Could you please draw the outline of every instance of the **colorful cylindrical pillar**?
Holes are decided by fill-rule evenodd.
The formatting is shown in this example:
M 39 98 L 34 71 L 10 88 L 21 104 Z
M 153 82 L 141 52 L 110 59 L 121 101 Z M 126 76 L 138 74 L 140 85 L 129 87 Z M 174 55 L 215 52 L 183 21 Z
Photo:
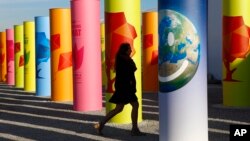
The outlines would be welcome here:
M 74 99 L 73 106 L 74 110 L 79 111 L 87 111 L 102 110 L 102 91 L 101 62 L 101 58 L 100 54 L 101 50 L 100 45 L 100 1 L 94 0 L 96 1 L 90 0 L 71 0 L 72 29 L 73 33 L 72 37 L 73 41 L 74 61 Z
M 70 9 L 66 8 L 53 8 L 55 9 L 50 9 L 50 26 L 51 44 L 50 42 L 51 48 L 51 99 L 54 101 L 73 101 L 73 82 L 72 55 L 72 43 L 71 22 L 71 14 Z
M 36 95 L 39 96 L 51 96 L 51 81 L 50 64 L 51 66 L 50 59 L 50 28 L 49 17 L 47 16 L 37 16 L 39 17 L 35 17 L 35 26 L 36 52 Z
M 3 47 L 2 40 L 3 36 L 2 38 L 3 35 L 1 34 L 5 32 L 0 32 L 0 55 L 3 55 L 2 54 L 2 49 Z M 0 66 L 0 82 L 3 82 L 2 75 L 2 57 L 0 56 L 0 63 L 1 61 Z M 5 40 L 6 42 L 6 39 Z
M 130 43 L 132 50 L 132 54 L 134 54 L 132 58 L 134 60 L 137 67 L 137 71 L 135 72 L 136 82 L 136 87 L 137 91 L 136 94 L 138 98 L 139 105 L 138 114 L 138 122 L 142 121 L 142 108 L 141 73 L 141 20 L 137 17 L 141 17 L 140 0 L 105 0 L 105 29 L 106 63 L 108 83 L 106 97 L 107 102 L 114 92 L 114 83 L 115 77 L 114 68 L 115 56 L 119 47 L 121 43 L 126 42 Z M 131 107 L 129 104 L 124 107 L 123 111 L 116 116 L 110 120 L 110 122 L 123 123 L 131 123 Z M 107 112 L 113 109 L 115 105 L 110 103 L 106 103 L 106 110 Z
M 30 92 L 35 92 L 36 90 L 36 80 L 35 55 L 35 25 L 34 21 L 24 21 L 24 60 L 25 58 L 24 67 L 24 90 Z
M 142 38 L 143 42 L 142 51 L 143 49 L 142 56 L 143 65 L 142 72 L 142 88 L 143 92 L 158 92 L 158 13 L 154 11 L 150 11 L 142 13 Z
M 15 87 L 18 88 L 24 88 L 24 44 L 24 40 L 23 35 L 24 37 L 23 29 L 23 25 L 15 25 L 14 28 L 14 39 L 15 55 Z
M 6 53 L 7 55 L 6 50 L 6 32 L 2 31 L 4 32 L 0 32 L 0 53 L 1 61 L 0 59 L 1 65 L 0 63 L 1 67 L 1 80 L 2 82 L 6 82 L 7 74 L 7 60 L 6 55 L 7 57 Z
M 158 28 L 159 38 L 159 58 L 158 62 L 159 68 L 158 72 L 159 86 L 159 103 L 160 141 L 208 141 L 208 125 L 207 102 L 207 55 L 207 0 L 159 0 L 158 3 L 158 20 L 159 24 Z
M 10 85 L 15 85 L 15 75 L 14 58 L 14 30 L 12 29 L 6 29 L 6 40 L 7 56 L 7 84 Z
M 223 104 L 226 106 L 238 106 L 243 107 L 250 106 L 250 72 L 250 41 L 249 43 L 250 35 L 249 33 L 250 29 L 250 0 L 242 0 L 238 1 L 234 0 L 223 0 L 223 67 Z
M 106 70 L 105 55 L 105 23 L 103 22 L 101 22 L 100 27 L 100 32 L 101 48 L 101 57 L 102 73 L 102 89 L 105 93 L 106 92 L 107 86 L 107 79 Z

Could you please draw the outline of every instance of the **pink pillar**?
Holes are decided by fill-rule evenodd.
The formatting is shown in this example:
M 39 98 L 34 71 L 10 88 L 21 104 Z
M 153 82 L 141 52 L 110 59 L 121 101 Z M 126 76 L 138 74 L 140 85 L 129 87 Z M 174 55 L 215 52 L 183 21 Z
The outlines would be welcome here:
M 14 74 L 15 76 L 14 61 L 14 30 L 12 29 L 6 29 L 6 39 L 7 55 L 7 84 L 10 85 L 15 85 Z
M 72 24 L 72 33 L 74 58 L 74 64 L 73 68 L 74 72 L 74 100 L 73 104 L 74 110 L 79 111 L 88 111 L 101 110 L 102 106 L 102 93 L 101 60 L 100 33 L 100 1 L 96 0 L 71 0 Z

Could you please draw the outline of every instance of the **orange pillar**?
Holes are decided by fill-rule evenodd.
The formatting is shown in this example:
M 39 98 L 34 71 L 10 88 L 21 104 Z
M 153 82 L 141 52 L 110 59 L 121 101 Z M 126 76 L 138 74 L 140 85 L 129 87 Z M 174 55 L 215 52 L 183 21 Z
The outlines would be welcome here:
M 0 78 L 2 79 L 0 79 L 2 82 L 6 82 L 7 69 L 6 54 L 6 32 L 0 32 L 0 48 L 1 60 L 0 58 L 1 64 L 1 74 Z
M 51 49 L 51 86 L 52 84 L 51 90 L 52 88 L 51 99 L 54 101 L 73 101 L 73 82 L 72 55 L 72 43 L 71 22 L 71 16 L 70 9 L 64 9 L 57 8 L 53 9 L 50 9 L 50 19 Z
M 143 42 L 142 53 L 143 68 L 142 75 L 142 82 L 143 92 L 158 92 L 158 13 L 153 11 L 149 12 L 144 12 L 142 15 L 142 38 Z

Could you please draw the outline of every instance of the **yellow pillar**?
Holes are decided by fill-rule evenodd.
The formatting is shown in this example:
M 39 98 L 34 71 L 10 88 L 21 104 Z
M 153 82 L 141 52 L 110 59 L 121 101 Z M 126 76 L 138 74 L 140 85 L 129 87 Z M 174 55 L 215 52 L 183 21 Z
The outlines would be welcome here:
M 250 106 L 250 86 L 249 88 L 250 82 L 250 55 L 249 57 L 250 49 L 250 37 L 249 33 L 250 29 L 250 0 L 223 0 L 223 67 L 223 104 L 226 106 L 239 106 L 243 107 L 246 106 Z
M 24 55 L 23 38 L 23 25 L 15 25 L 14 28 L 14 38 L 15 54 L 15 87 L 18 88 L 24 88 Z
M 140 19 L 141 15 L 140 4 L 140 0 L 105 0 L 105 31 L 106 61 L 108 84 L 106 96 L 106 102 L 112 95 L 114 91 L 114 78 L 115 80 L 114 67 L 115 55 L 121 43 L 126 42 L 130 43 L 132 47 L 132 53 L 134 53 L 132 58 L 137 66 L 137 71 L 135 72 L 136 82 L 136 87 L 137 91 L 136 93 L 138 100 L 139 104 L 138 115 L 138 122 L 142 121 L 142 93 L 141 88 L 142 90 L 141 81 L 141 21 Z M 125 106 L 123 111 L 116 116 L 110 120 L 110 122 L 123 123 L 131 123 L 131 108 L 130 104 Z M 107 112 L 113 109 L 115 105 L 107 102 L 106 108 Z
M 106 91 L 107 87 L 107 77 L 106 72 L 105 57 L 105 23 L 102 22 L 100 25 L 101 26 L 100 30 L 101 28 L 100 36 L 101 34 L 100 40 L 101 38 L 101 54 L 102 70 L 102 86 L 104 91 Z
M 24 89 L 25 91 L 34 92 L 36 91 L 36 76 L 35 59 L 35 25 L 34 21 L 25 21 L 24 24 L 24 56 L 25 60 L 24 69 Z

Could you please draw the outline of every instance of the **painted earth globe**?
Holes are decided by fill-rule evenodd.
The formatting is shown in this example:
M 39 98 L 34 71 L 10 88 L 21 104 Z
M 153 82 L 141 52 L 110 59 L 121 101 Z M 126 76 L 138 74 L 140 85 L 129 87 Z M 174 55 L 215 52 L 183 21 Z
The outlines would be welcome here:
M 169 10 L 160 10 L 159 13 L 159 71 L 158 75 L 159 81 L 159 92 L 169 92 L 174 91 L 183 87 L 192 79 L 196 72 L 199 64 L 200 56 L 200 41 L 195 27 L 189 19 L 182 14 L 175 11 Z

